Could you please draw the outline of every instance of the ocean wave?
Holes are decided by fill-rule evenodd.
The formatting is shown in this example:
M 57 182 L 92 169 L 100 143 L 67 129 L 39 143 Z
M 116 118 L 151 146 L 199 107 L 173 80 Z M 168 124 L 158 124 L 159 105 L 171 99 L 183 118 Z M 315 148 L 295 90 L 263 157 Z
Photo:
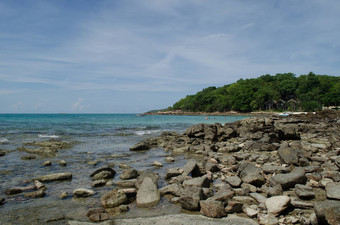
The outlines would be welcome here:
M 134 133 L 140 136 L 147 135 L 154 133 L 157 133 L 162 131 L 160 130 L 146 130 L 142 131 L 137 131 Z
M 39 134 L 38 137 L 41 138 L 60 138 L 60 136 L 54 135 L 45 135 Z
M 3 144 L 8 144 L 9 142 L 9 140 L 5 138 L 1 138 L 3 139 L 0 139 L 0 143 Z

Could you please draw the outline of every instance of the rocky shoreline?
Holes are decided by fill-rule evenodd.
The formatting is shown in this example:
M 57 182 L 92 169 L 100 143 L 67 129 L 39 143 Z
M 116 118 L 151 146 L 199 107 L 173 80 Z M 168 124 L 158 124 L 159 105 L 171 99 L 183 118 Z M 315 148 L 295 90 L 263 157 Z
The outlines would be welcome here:
M 157 224 L 178 224 L 175 222 L 193 222 L 197 224 L 220 224 L 223 220 L 227 224 L 241 223 L 248 224 L 340 224 L 340 218 L 340 112 L 330 111 L 315 114 L 280 117 L 273 115 L 262 117 L 254 117 L 228 124 L 199 124 L 188 128 L 184 134 L 165 132 L 160 136 L 142 141 L 131 147 L 130 151 L 146 151 L 153 148 L 162 148 L 168 152 L 166 162 L 171 164 L 174 160 L 173 156 L 177 154 L 187 154 L 190 158 L 183 167 L 169 168 L 163 178 L 153 171 L 138 171 L 124 164 L 118 165 L 122 170 L 119 181 L 113 180 L 117 172 L 109 166 L 100 168 L 89 174 L 92 188 L 77 188 L 72 193 L 60 192 L 60 199 L 72 197 L 76 199 L 85 199 L 97 194 L 96 188 L 104 186 L 113 188 L 101 196 L 100 200 L 89 209 L 86 215 L 91 222 L 107 221 L 102 224 L 149 224 L 152 220 Z M 72 173 L 64 172 L 48 174 L 25 181 L 26 185 L 7 189 L 6 194 L 11 196 L 23 193 L 25 198 L 43 198 L 46 194 L 47 188 L 55 182 L 72 181 Z M 121 215 L 127 214 L 132 203 L 141 208 L 154 208 L 166 199 L 187 212 L 197 212 L 203 216 L 188 216 L 181 214 L 158 217 L 134 219 L 116 219 Z M 26 144 L 37 148 L 22 147 L 19 150 L 40 156 L 54 156 L 57 151 L 69 147 L 68 143 L 57 141 L 52 142 L 32 143 Z M 6 206 L 6 196 L 0 196 L 0 205 Z M 155 168 L 162 168 L 163 164 L 155 160 L 153 164 Z M 86 222 L 69 221 L 69 224 L 91 224 Z M 67 166 L 66 161 L 60 161 L 60 166 Z M 50 162 L 46 161 L 43 166 L 49 166 Z

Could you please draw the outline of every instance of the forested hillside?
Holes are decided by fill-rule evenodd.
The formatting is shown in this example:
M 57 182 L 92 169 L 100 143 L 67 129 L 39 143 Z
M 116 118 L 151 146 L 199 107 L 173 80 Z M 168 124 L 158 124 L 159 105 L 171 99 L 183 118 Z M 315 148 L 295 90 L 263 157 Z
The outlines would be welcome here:
M 268 74 L 252 79 L 240 79 L 235 83 L 219 87 L 208 87 L 199 92 L 194 95 L 189 95 L 175 103 L 171 109 L 194 112 L 223 112 L 233 110 L 244 112 L 249 112 L 259 110 L 288 110 L 295 111 L 299 110 L 308 111 L 316 111 L 322 109 L 323 106 L 339 106 L 340 100 L 340 76 L 317 75 L 311 72 L 307 75 L 301 75 L 297 77 L 292 73 L 277 74 L 273 76 Z

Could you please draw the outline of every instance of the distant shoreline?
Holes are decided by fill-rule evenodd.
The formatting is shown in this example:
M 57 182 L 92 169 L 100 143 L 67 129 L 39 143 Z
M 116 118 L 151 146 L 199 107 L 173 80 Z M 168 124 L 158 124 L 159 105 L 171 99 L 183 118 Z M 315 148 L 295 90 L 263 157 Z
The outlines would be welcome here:
M 223 112 L 188 112 L 176 110 L 177 111 L 160 111 L 154 112 L 156 111 L 151 112 L 147 112 L 140 115 L 176 115 L 195 116 L 261 116 L 272 115 L 276 115 L 279 113 L 277 112 L 263 112 L 265 111 L 257 112 L 253 112 L 245 113 L 233 111 Z

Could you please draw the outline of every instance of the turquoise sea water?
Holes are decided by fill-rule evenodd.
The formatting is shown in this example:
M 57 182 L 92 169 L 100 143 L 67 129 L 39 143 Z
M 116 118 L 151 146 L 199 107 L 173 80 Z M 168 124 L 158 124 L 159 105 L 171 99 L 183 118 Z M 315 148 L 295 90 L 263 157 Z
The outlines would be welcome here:
M 26 214 L 33 210 L 28 216 L 33 220 L 43 222 L 49 218 L 50 211 L 44 208 L 47 212 L 37 215 L 35 207 L 49 206 L 52 204 L 59 208 L 60 206 L 75 219 L 86 220 L 85 212 L 79 210 L 79 205 L 88 209 L 89 205 L 98 203 L 101 195 L 112 187 L 95 188 L 96 195 L 81 202 L 75 200 L 71 197 L 65 200 L 60 200 L 59 195 L 63 190 L 72 193 L 74 189 L 82 187 L 92 189 L 89 175 L 96 169 L 115 164 L 114 168 L 117 172 L 114 182 L 119 180 L 119 176 L 122 170 L 118 165 L 124 163 L 138 170 L 153 170 L 163 177 L 167 168 L 183 166 L 186 161 L 186 155 L 174 155 L 175 163 L 166 163 L 164 159 L 169 153 L 159 149 L 142 152 L 130 152 L 128 148 L 144 139 L 159 135 L 164 131 L 175 131 L 182 134 L 190 125 L 201 123 L 227 123 L 246 118 L 239 116 L 211 116 L 207 121 L 204 116 L 165 116 L 156 115 L 138 116 L 134 114 L 0 114 L 0 150 L 6 151 L 6 155 L 0 158 L 0 197 L 5 196 L 6 203 L 0 210 L 7 211 L 8 215 L 12 213 L 18 213 L 18 209 L 22 209 Z M 4 195 L 5 190 L 14 186 L 23 186 L 27 185 L 24 181 L 43 175 L 58 172 L 71 172 L 73 176 L 72 182 L 62 182 L 47 184 L 47 197 L 37 200 L 27 199 L 22 195 L 9 196 Z M 28 155 L 28 153 L 16 150 L 28 142 L 56 139 L 72 143 L 72 148 L 59 151 L 57 156 L 52 158 L 43 158 L 39 156 L 32 160 L 21 160 L 22 156 Z M 157 160 L 165 165 L 161 168 L 154 168 L 151 163 Z M 52 161 L 52 167 L 41 166 L 46 159 Z M 68 163 L 66 167 L 59 166 L 59 160 L 64 160 Z M 90 161 L 96 161 L 96 166 L 88 165 Z M 160 180 L 160 186 L 164 185 L 164 181 Z

